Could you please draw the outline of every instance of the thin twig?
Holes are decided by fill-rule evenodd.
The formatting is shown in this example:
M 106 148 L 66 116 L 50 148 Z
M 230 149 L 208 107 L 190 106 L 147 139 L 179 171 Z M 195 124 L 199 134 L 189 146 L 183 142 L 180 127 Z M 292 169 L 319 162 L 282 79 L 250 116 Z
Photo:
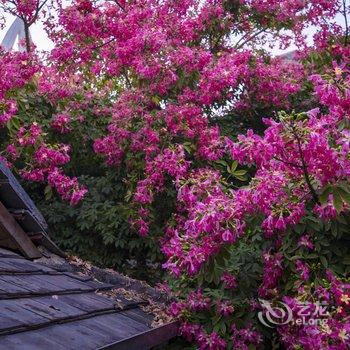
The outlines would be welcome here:
M 302 170 L 303 166 L 298 164 L 286 161 L 275 156 L 273 158 L 276 160 L 281 162 L 287 165 L 294 166 L 292 167 L 301 168 Z
M 244 41 L 239 45 L 237 47 L 237 45 L 241 40 L 237 41 L 239 42 L 235 45 L 235 47 L 237 50 L 241 48 L 250 41 L 255 38 L 259 35 L 264 32 L 268 29 L 264 28 L 253 34 Z
M 293 125 L 292 126 L 292 132 L 297 142 L 299 154 L 300 154 L 300 159 L 302 164 L 302 168 L 304 176 L 306 183 L 310 190 L 312 196 L 315 203 L 320 204 L 320 202 L 317 194 L 313 186 L 312 186 L 308 171 L 303 152 L 301 144 L 301 141 L 299 136 Z
M 124 7 L 122 6 L 118 0 L 114 0 L 114 1 L 118 6 L 120 8 L 125 12 L 126 11 Z
M 343 0 L 343 13 L 345 21 L 345 31 L 344 46 L 347 46 L 348 42 L 349 33 L 349 29 L 347 16 L 346 1 L 347 0 Z
M 132 88 L 132 85 L 130 80 L 127 74 L 127 72 L 124 72 L 123 75 L 129 88 Z
M 112 42 L 117 38 L 114 37 L 110 39 L 105 42 L 93 47 L 92 50 L 96 50 L 101 48 L 107 45 Z
M 248 32 L 246 33 L 240 37 L 240 38 L 235 45 L 236 48 L 240 42 L 245 38 L 248 36 Z
M 35 13 L 33 17 L 28 23 L 29 27 L 36 21 L 42 8 L 44 7 L 48 0 L 43 0 L 42 2 L 38 1 L 37 6 Z

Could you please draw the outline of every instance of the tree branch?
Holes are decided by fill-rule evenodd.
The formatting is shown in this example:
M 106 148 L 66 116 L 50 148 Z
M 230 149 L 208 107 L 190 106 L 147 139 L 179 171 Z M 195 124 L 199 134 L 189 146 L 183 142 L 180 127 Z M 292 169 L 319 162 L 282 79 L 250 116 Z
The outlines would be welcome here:
M 31 42 L 30 37 L 29 26 L 26 20 L 23 20 L 24 25 L 25 39 L 26 50 L 28 54 L 31 50 Z
M 105 42 L 102 43 L 93 47 L 92 50 L 96 50 L 101 48 L 107 45 L 115 40 L 115 37 L 114 37 L 110 39 Z
M 303 166 L 298 164 L 286 161 L 275 156 L 273 158 L 276 160 L 281 162 L 287 165 L 293 166 L 294 167 L 303 169 Z
M 311 183 L 311 182 L 308 171 L 303 152 L 300 138 L 297 132 L 294 127 L 293 125 L 292 127 L 292 132 L 297 142 L 299 154 L 300 154 L 300 159 L 302 164 L 302 168 L 304 176 L 306 183 L 309 188 L 314 201 L 316 204 L 320 204 L 320 202 L 317 194 Z
M 238 45 L 242 38 L 236 43 L 235 47 L 237 50 L 241 48 L 250 41 L 255 38 L 262 33 L 267 31 L 267 28 L 263 28 L 265 29 L 262 29 L 256 32 L 250 36 L 239 45 Z M 244 35 L 243 38 L 245 37 Z
M 110 0 L 117 4 L 117 6 L 125 12 L 126 11 L 124 7 L 122 6 L 118 0 Z
M 43 0 L 42 2 L 38 1 L 35 13 L 31 20 L 30 20 L 28 24 L 29 24 L 29 27 L 36 21 L 42 8 L 44 7 L 48 0 Z

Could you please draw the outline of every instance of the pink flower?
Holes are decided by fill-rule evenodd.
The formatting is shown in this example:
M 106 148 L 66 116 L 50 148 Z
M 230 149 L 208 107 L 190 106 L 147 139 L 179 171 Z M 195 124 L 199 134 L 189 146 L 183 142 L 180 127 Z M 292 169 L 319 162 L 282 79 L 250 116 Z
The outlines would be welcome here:
M 73 206 L 79 203 L 85 195 L 87 193 L 87 189 L 85 188 L 81 188 L 81 189 L 73 191 L 73 193 L 71 195 L 70 204 Z
M 228 289 L 236 289 L 238 284 L 235 276 L 227 272 L 224 272 L 221 277 L 221 281 L 222 281 L 225 288 Z
M 226 317 L 228 317 L 232 315 L 234 311 L 234 308 L 232 304 L 231 306 L 231 303 L 227 301 L 218 301 L 217 306 L 217 312 L 223 316 Z
M 295 264 L 296 266 L 296 268 L 299 273 L 302 280 L 307 281 L 309 280 L 310 276 L 310 271 L 307 265 L 300 260 L 297 260 Z
M 52 128 L 59 132 L 60 133 L 66 133 L 70 131 L 70 125 L 71 118 L 68 114 L 62 113 L 61 114 L 57 114 L 54 118 L 51 124 Z
M 225 350 L 226 348 L 226 341 L 221 338 L 216 332 L 212 332 L 211 334 L 207 334 L 203 332 L 197 336 L 197 341 L 199 344 L 199 350 Z
M 191 311 L 201 311 L 208 310 L 210 307 L 210 298 L 204 296 L 202 291 L 200 289 L 198 290 L 190 293 L 187 298 L 187 304 Z
M 16 160 L 19 156 L 18 150 L 16 148 L 13 144 L 9 144 L 6 148 L 6 152 L 8 153 L 12 160 Z
M 308 248 L 308 250 L 312 251 L 314 248 L 314 244 L 312 243 L 309 235 L 305 235 L 301 237 L 300 238 L 298 242 L 298 246 L 300 247 L 302 246 Z

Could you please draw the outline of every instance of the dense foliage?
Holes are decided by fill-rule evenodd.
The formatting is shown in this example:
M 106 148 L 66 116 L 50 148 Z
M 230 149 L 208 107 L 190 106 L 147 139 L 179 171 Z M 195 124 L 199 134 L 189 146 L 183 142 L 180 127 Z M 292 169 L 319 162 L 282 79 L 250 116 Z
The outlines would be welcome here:
M 47 201 L 43 208 L 60 237 L 62 244 L 83 254 L 90 247 L 95 260 L 112 265 L 125 258 L 159 261 L 161 249 L 170 281 L 163 289 L 171 289 L 180 300 L 171 306 L 171 312 L 182 321 L 181 333 L 201 349 L 246 349 L 279 347 L 289 349 L 348 349 L 350 332 L 349 249 L 350 164 L 349 147 L 350 84 L 347 15 L 350 9 L 345 1 L 185 0 L 155 0 L 105 1 L 75 0 L 65 9 L 57 2 L 49 5 L 58 12 L 43 13 L 47 30 L 56 47 L 43 59 L 26 40 L 27 53 L 0 52 L 0 91 L 3 157 L 24 179 L 44 184 Z M 278 323 L 271 329 L 258 319 L 258 315 L 278 319 L 282 316 L 269 306 L 282 301 L 295 319 L 301 302 L 306 308 L 306 320 L 314 320 L 319 302 L 326 303 L 328 313 L 323 322 Z M 46 1 L 18 1 L 0 1 L 4 10 L 18 14 L 28 25 L 38 19 Z M 285 49 L 292 43 L 299 48 L 294 60 L 271 56 L 266 48 L 271 44 Z M 314 27 L 313 45 L 308 45 L 304 33 L 310 25 Z M 334 21 L 339 13 L 345 17 L 345 30 Z M 57 202 L 55 192 L 72 204 L 72 208 Z

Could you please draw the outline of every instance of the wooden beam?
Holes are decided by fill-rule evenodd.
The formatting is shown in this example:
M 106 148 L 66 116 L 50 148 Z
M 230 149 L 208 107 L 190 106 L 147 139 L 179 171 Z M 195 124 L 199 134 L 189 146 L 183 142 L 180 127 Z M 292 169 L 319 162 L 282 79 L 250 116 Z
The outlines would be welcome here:
M 8 211 L 4 205 L 0 201 L 0 230 L 6 235 L 7 235 L 14 244 L 14 246 L 18 248 L 22 253 L 26 257 L 30 259 L 40 258 L 42 255 L 36 247 L 28 236 Z

